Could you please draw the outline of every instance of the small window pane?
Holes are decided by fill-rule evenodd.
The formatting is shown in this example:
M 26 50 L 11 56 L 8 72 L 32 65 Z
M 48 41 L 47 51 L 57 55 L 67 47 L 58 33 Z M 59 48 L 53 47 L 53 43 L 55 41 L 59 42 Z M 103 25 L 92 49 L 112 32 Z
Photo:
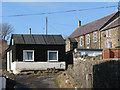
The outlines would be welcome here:
M 82 44 L 82 37 L 81 39 L 81 46 Z
M 49 52 L 49 60 L 57 60 L 57 52 Z
M 96 39 L 96 33 L 94 33 L 94 41 L 98 41 Z
M 34 51 L 32 50 L 24 50 L 23 53 L 23 60 L 26 61 L 34 61 Z
M 110 41 L 109 40 L 106 44 L 107 49 L 108 48 L 112 48 L 112 42 Z
M 27 60 L 32 60 L 33 52 L 27 52 Z
M 110 30 L 108 30 L 107 33 L 107 37 L 110 37 Z
M 87 35 L 87 44 L 89 44 L 89 35 Z

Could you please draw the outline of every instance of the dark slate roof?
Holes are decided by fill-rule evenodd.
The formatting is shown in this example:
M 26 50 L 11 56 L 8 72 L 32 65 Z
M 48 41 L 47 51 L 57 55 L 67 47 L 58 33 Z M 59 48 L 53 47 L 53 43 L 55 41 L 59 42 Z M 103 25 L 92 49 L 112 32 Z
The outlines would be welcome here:
M 73 38 L 69 38 L 70 42 L 74 42 L 72 43 L 78 42 Z
M 14 43 L 17 44 L 44 44 L 53 45 L 57 44 L 55 45 L 61 44 L 65 44 L 65 42 L 62 36 L 60 35 L 37 35 L 31 34 L 33 35 L 21 34 L 13 34 L 12 37 L 14 39 Z
M 106 30 L 117 26 L 120 26 L 120 17 L 116 19 L 112 22 L 106 27 L 102 30 Z
M 81 26 L 74 31 L 68 38 L 73 38 L 86 34 L 100 29 L 107 21 L 113 17 L 116 13 L 112 13 L 114 14 L 111 14 L 102 18 L 95 21 L 89 23 L 85 25 Z

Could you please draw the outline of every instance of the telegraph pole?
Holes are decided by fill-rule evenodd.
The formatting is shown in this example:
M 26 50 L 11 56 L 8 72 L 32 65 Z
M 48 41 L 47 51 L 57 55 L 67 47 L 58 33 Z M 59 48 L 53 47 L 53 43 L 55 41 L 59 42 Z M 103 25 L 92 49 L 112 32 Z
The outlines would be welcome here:
M 46 17 L 46 36 L 47 34 L 47 15 Z

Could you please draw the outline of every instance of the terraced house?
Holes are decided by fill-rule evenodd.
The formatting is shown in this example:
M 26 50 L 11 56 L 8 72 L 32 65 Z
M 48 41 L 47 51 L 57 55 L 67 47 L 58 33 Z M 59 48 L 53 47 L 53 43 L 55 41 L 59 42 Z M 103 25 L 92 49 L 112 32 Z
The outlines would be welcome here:
M 97 20 L 96 20 L 85 25 L 81 26 L 81 21 L 78 21 L 78 27 L 66 40 L 66 51 L 70 51 L 76 49 L 74 48 L 83 49 L 98 49 L 111 48 L 115 48 L 120 46 L 120 12 L 117 8 L 117 12 L 114 13 Z

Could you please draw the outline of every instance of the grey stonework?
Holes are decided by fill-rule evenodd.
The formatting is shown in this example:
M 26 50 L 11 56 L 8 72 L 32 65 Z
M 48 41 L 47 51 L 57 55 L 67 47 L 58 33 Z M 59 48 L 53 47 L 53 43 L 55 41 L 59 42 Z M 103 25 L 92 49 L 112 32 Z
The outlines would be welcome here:
M 106 36 L 107 32 L 107 30 L 101 32 L 101 48 L 106 48 L 106 45 L 107 41 L 111 41 L 112 43 L 112 48 L 115 48 L 116 46 L 120 46 L 120 26 L 118 27 L 116 27 L 108 30 L 110 30 L 110 37 L 108 37 Z
M 79 53 L 74 53 L 73 56 L 73 65 L 69 65 L 68 67 L 68 71 L 70 74 L 74 79 L 81 87 L 82 88 L 105 88 L 120 87 L 119 85 L 120 81 L 118 78 L 120 77 L 120 60 L 104 60 L 103 61 L 102 56 L 90 57 L 85 55 L 81 56 L 80 57 Z

